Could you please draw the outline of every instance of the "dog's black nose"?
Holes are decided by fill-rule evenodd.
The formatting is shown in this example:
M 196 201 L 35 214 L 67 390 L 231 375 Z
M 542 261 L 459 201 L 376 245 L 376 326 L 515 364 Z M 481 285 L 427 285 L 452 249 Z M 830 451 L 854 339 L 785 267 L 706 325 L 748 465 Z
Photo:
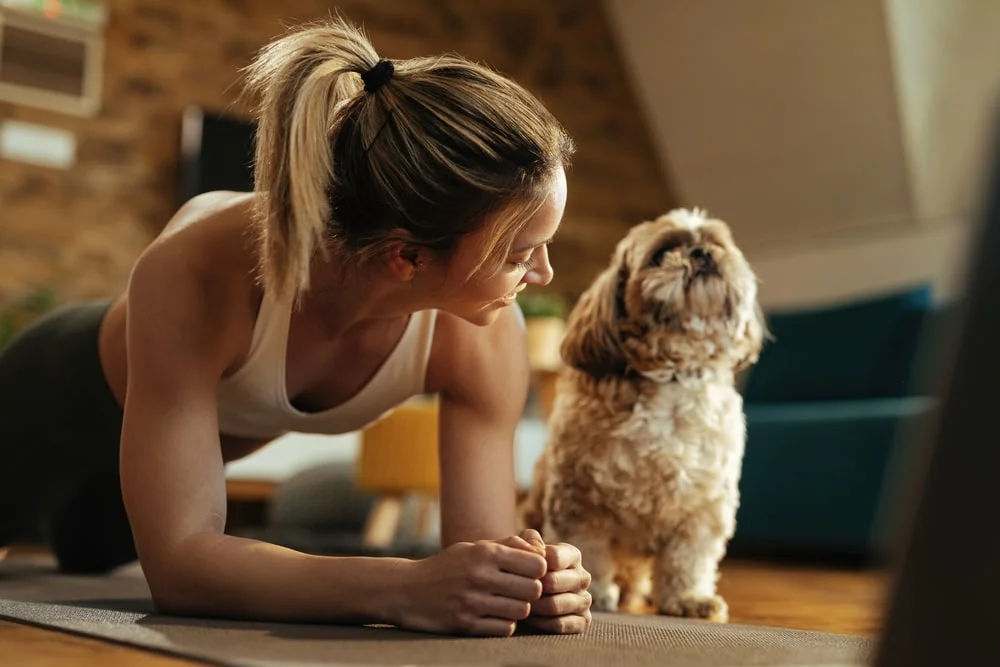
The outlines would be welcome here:
M 699 271 L 707 271 L 714 268 L 714 260 L 710 251 L 702 248 L 695 248 L 690 251 L 689 256 L 694 268 Z

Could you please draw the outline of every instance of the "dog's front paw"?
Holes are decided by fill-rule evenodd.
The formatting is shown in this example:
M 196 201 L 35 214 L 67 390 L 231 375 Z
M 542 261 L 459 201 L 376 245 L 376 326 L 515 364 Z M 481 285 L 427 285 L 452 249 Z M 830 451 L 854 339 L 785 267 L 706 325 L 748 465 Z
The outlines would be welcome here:
M 616 583 L 606 582 L 592 581 L 589 588 L 592 599 L 591 610 L 599 612 L 613 612 L 617 611 L 620 597 L 620 588 Z
M 719 596 L 715 595 L 707 597 L 685 596 L 669 599 L 659 605 L 659 613 L 666 615 L 703 619 L 723 623 L 728 621 L 728 604 Z

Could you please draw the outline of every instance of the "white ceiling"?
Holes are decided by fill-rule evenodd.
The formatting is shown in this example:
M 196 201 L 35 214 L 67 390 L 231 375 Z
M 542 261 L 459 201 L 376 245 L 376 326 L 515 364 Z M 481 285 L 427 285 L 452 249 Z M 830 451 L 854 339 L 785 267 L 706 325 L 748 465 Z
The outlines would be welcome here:
M 975 173 L 987 99 L 998 87 L 1000 3 L 995 0 L 948 0 L 950 12 L 941 10 L 941 0 L 738 0 L 605 0 L 607 16 L 665 171 L 685 204 L 703 207 L 730 221 L 743 245 L 760 249 L 853 235 L 904 230 L 927 219 L 953 216 L 964 211 L 974 190 L 954 175 Z M 941 102 L 955 99 L 964 100 L 950 115 L 940 113 Z M 933 64 L 938 78 L 927 80 L 928 63 Z

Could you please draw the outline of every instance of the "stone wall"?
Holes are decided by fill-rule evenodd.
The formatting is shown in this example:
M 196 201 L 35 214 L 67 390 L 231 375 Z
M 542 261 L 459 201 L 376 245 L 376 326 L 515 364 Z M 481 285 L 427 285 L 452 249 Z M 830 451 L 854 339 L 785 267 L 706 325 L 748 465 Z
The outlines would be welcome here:
M 182 111 L 187 104 L 243 115 L 237 103 L 239 69 L 247 64 L 253 53 L 286 25 L 327 15 L 335 6 L 326 2 L 253 0 L 122 0 L 109 4 L 102 110 L 95 118 L 79 118 L 0 103 L 0 118 L 13 118 L 68 129 L 78 138 L 78 161 L 72 169 L 60 171 L 0 161 L 0 300 L 39 285 L 54 285 L 63 300 L 110 296 L 122 291 L 132 262 L 170 217 L 177 204 L 176 175 Z M 570 177 L 570 199 L 563 229 L 551 251 L 558 275 L 552 289 L 570 296 L 580 293 L 604 264 L 615 241 L 635 222 L 663 211 L 672 202 L 614 46 L 599 0 L 379 0 L 353 0 L 335 5 L 350 19 L 363 22 L 381 56 L 397 59 L 450 50 L 487 63 L 512 76 L 541 97 L 574 135 L 579 149 Z

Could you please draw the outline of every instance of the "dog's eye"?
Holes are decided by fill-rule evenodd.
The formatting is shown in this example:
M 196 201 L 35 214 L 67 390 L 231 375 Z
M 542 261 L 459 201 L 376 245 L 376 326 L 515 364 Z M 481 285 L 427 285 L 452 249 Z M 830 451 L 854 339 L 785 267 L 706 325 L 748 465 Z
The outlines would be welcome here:
M 660 266 L 667 254 L 679 248 L 682 244 L 676 241 L 672 241 L 664 244 L 659 247 L 652 257 L 650 263 L 651 266 Z
M 660 266 L 669 253 L 690 244 L 694 241 L 693 235 L 688 230 L 673 230 L 661 236 L 658 240 L 659 244 L 656 251 L 652 256 L 650 260 L 650 266 Z

